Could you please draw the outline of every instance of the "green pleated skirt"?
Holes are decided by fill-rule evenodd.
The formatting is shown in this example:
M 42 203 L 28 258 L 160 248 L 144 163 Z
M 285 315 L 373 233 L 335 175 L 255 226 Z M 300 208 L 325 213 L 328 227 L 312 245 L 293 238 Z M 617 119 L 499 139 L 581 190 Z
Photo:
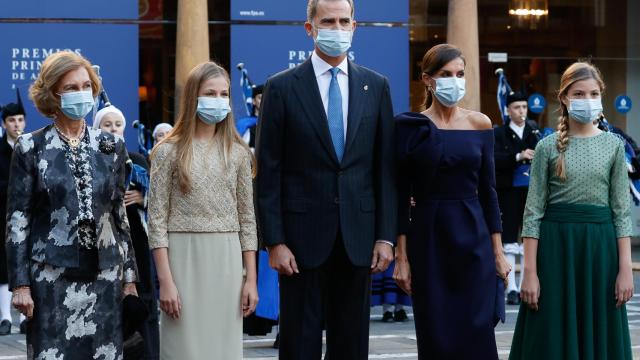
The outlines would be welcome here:
M 541 224 L 537 255 L 537 267 L 541 290 L 538 311 L 531 310 L 524 302 L 520 307 L 509 360 L 608 360 L 631 360 L 632 356 L 626 308 L 616 308 L 615 286 L 618 270 L 618 246 L 610 208 L 590 205 L 553 204 L 548 206 Z

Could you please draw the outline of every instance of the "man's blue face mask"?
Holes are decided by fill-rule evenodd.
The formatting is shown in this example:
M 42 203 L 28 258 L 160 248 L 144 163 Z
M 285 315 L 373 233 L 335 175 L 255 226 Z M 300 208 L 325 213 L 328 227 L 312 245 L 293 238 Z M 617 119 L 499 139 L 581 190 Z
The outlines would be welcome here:
M 347 52 L 351 46 L 353 34 L 353 30 L 347 30 L 317 29 L 317 35 L 315 41 L 320 51 L 329 56 L 333 57 L 337 57 Z

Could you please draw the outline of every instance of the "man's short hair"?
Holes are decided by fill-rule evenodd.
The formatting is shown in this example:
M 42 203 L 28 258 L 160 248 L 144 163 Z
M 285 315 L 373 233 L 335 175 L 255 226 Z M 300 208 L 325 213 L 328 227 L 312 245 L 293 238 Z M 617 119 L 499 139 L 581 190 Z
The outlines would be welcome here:
M 311 23 L 317 12 L 317 8 L 318 4 L 321 0 L 308 0 L 307 11 L 307 20 L 310 24 Z M 351 17 L 353 20 L 355 9 L 353 0 L 323 0 L 326 1 L 347 1 L 351 7 Z

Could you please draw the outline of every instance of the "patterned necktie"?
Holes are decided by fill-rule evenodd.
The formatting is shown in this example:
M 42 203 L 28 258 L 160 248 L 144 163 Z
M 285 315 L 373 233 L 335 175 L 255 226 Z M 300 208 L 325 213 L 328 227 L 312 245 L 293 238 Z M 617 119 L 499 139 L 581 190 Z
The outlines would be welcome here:
M 328 123 L 331 136 L 334 147 L 338 160 L 342 161 L 344 150 L 344 127 L 343 118 L 342 97 L 337 77 L 339 70 L 338 68 L 332 68 L 331 71 L 332 77 L 329 89 L 328 104 Z

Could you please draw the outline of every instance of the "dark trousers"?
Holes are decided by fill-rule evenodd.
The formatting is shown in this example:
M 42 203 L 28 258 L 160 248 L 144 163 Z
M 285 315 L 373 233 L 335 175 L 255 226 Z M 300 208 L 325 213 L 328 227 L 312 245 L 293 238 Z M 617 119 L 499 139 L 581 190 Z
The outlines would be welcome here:
M 346 253 L 342 240 L 338 238 L 327 261 L 316 269 L 300 269 L 300 273 L 289 276 L 280 275 L 280 337 L 279 360 L 316 360 L 322 357 L 322 330 L 326 326 L 327 347 L 326 359 L 335 360 L 359 360 L 368 358 L 370 303 L 370 269 L 366 267 L 357 267 L 351 264 Z
M 528 187 L 514 187 L 498 190 L 498 196 L 503 228 L 502 239 L 503 244 L 518 242 L 520 229 L 522 225 L 524 210 L 526 202 Z

